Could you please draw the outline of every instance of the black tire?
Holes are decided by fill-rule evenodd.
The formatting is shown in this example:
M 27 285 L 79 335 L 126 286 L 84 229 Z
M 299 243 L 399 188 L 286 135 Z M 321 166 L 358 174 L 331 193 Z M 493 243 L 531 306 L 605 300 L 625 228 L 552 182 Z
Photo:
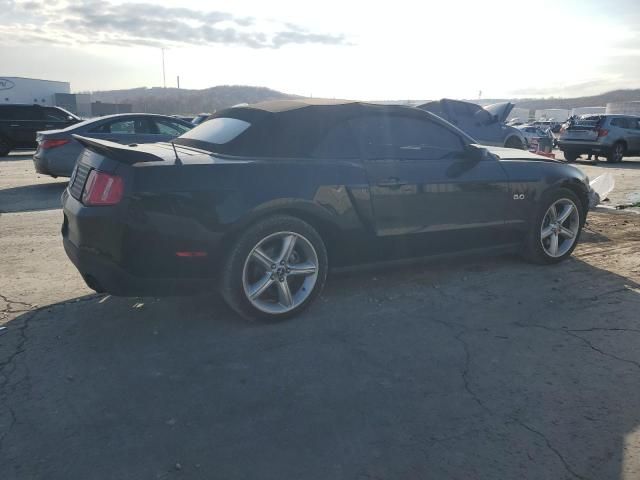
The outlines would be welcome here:
M 626 152 L 625 144 L 621 142 L 616 142 L 608 153 L 606 158 L 608 163 L 616 163 L 621 162 Z
M 2 137 L 0 137 L 0 156 L 5 156 L 9 155 L 10 151 L 11 151 L 12 147 L 9 141 Z
M 524 145 L 518 138 L 512 137 L 505 142 L 505 148 L 507 148 L 524 149 Z
M 563 153 L 565 160 L 569 163 L 571 163 L 575 162 L 580 155 L 577 152 L 569 150 L 565 150 L 567 151 L 563 151 Z
M 225 258 L 220 283 L 220 292 L 225 301 L 233 310 L 246 319 L 250 320 L 257 319 L 271 321 L 276 321 L 294 316 L 309 306 L 321 292 L 325 284 L 328 268 L 328 257 L 325 245 L 321 237 L 315 229 L 306 222 L 296 217 L 285 215 L 276 215 L 259 221 L 242 232 L 234 243 L 229 249 Z M 265 312 L 253 305 L 245 291 L 243 277 L 245 266 L 254 248 L 263 240 L 280 232 L 291 232 L 307 240 L 314 250 L 317 257 L 317 277 L 311 291 L 303 301 L 292 309 L 283 313 Z M 277 281 L 272 283 L 277 286 Z
M 538 264 L 553 264 L 561 262 L 570 256 L 578 243 L 584 222 L 585 216 L 584 207 L 577 195 L 569 189 L 565 188 L 559 188 L 544 194 L 540 202 L 527 233 L 524 244 L 523 257 L 530 262 Z M 578 212 L 579 223 L 577 232 L 573 243 L 570 247 L 563 255 L 555 257 L 551 256 L 546 252 L 541 239 L 541 231 L 546 214 L 550 207 L 558 201 L 563 199 L 570 200 L 575 206 Z

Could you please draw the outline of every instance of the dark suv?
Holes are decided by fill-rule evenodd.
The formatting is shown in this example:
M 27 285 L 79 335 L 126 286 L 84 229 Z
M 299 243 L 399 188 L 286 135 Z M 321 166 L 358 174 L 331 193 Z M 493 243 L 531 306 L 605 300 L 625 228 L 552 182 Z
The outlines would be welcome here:
M 61 129 L 80 121 L 80 119 L 71 113 L 61 108 L 36 105 L 12 104 L 0 105 L 0 156 L 7 156 L 12 149 L 27 148 L 36 148 L 36 132 L 46 130 Z

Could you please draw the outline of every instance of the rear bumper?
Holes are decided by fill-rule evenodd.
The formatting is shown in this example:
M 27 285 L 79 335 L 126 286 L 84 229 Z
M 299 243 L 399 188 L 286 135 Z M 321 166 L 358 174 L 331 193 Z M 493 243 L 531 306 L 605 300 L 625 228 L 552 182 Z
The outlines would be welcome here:
M 68 162 L 61 162 L 53 158 L 47 158 L 47 154 L 43 154 L 39 149 L 33 157 L 34 166 L 37 173 L 48 175 L 55 177 L 70 177 L 73 167 L 69 168 L 63 164 Z
M 169 215 L 163 215 L 163 226 L 145 217 L 130 219 L 131 213 L 125 204 L 114 207 L 88 207 L 72 197 L 66 189 L 62 196 L 64 219 L 61 231 L 65 251 L 89 287 L 101 293 L 107 293 L 118 296 L 166 296 L 191 294 L 214 290 L 216 269 L 220 244 L 210 239 L 206 246 L 202 243 L 194 244 L 187 234 L 183 236 L 179 233 L 167 234 L 160 231 L 161 226 L 172 232 L 180 232 L 183 225 L 175 223 Z M 176 255 L 177 250 L 204 250 L 208 255 L 203 258 L 181 258 Z
M 605 153 L 609 151 L 611 147 L 610 145 L 603 144 L 596 141 L 576 141 L 558 140 L 558 148 L 563 151 L 573 151 L 586 153 L 591 152 Z
M 36 154 L 33 157 L 34 166 L 37 173 L 45 175 L 49 175 L 54 176 L 50 173 L 46 159 Z
M 214 283 L 211 279 L 158 278 L 138 277 L 131 274 L 113 262 L 102 256 L 87 249 L 79 248 L 72 243 L 68 238 L 63 238 L 63 243 L 66 254 L 79 271 L 88 287 L 99 293 L 108 293 L 115 296 L 160 296 L 189 295 L 214 289 Z

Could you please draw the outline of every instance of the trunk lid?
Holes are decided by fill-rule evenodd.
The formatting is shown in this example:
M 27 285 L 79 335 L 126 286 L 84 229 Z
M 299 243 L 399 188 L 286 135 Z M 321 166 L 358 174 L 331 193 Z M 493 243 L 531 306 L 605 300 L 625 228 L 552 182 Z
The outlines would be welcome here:
M 595 141 L 598 139 L 599 131 L 603 120 L 603 116 L 591 116 L 570 120 L 567 127 L 561 135 L 560 138 L 564 140 L 578 140 Z
M 515 105 L 510 102 L 499 103 L 490 105 L 482 107 L 491 114 L 495 116 L 500 123 L 504 123 L 513 109 Z

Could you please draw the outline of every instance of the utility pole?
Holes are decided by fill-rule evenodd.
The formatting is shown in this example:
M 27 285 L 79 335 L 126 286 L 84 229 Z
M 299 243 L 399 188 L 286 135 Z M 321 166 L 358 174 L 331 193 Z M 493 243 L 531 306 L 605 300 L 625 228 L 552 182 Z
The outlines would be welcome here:
M 180 89 L 180 77 L 178 74 L 177 79 L 177 88 Z
M 162 62 L 163 80 L 163 88 L 166 88 L 166 84 L 165 67 L 165 57 L 164 53 L 165 49 L 163 48 L 161 48 L 162 56 Z

